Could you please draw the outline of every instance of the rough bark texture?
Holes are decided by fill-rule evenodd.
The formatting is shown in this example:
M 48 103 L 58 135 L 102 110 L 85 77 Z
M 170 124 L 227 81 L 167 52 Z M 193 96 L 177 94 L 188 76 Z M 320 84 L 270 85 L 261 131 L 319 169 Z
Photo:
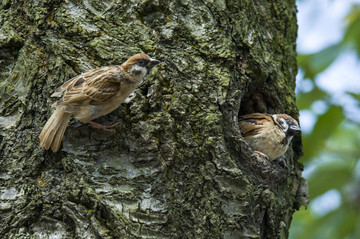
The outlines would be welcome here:
M 285 163 L 272 163 L 255 157 L 241 136 L 237 124 L 238 115 L 254 112 L 285 113 L 297 117 L 294 90 L 297 70 L 295 46 L 297 28 L 295 0 L 282 1 L 252 0 L 180 0 L 116 1 L 82 0 L 75 1 L 45 0 L 6 0 L 1 2 L 0 23 L 0 143 L 0 238 L 255 238 L 287 238 L 293 212 L 299 207 L 297 191 L 301 181 L 302 165 L 297 161 L 301 155 L 301 138 L 295 138 L 284 158 Z M 38 135 L 52 111 L 51 104 L 55 101 L 49 97 L 61 83 L 82 72 L 96 67 L 123 63 L 131 54 L 143 52 L 164 62 L 153 71 L 131 101 L 109 115 L 96 120 L 101 123 L 120 122 L 114 134 L 94 129 L 73 119 L 66 131 L 61 151 L 55 154 L 39 147 Z

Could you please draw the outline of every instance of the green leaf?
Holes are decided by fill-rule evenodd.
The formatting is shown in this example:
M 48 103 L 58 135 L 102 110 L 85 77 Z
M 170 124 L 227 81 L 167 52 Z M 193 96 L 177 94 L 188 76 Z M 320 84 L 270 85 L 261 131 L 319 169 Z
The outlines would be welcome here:
M 297 99 L 297 105 L 300 110 L 305 109 L 309 109 L 314 102 L 318 100 L 324 100 L 328 95 L 328 94 L 320 89 L 315 85 L 314 89 L 311 91 L 307 93 L 302 93 Z
M 331 137 L 326 144 L 326 148 L 325 151 L 329 153 L 336 154 L 338 159 L 339 160 L 360 158 L 360 153 L 359 149 L 360 141 L 360 125 L 351 121 L 347 119 L 338 128 Z
M 337 189 L 341 191 L 343 185 L 344 185 L 352 179 L 353 175 L 353 171 L 356 165 L 355 160 L 345 160 L 343 161 L 338 161 L 325 163 L 317 167 L 315 171 L 308 180 L 310 186 L 309 189 L 309 193 L 311 198 L 315 198 L 332 189 Z
M 300 211 L 295 213 L 293 222 L 291 225 L 289 239 L 321 239 L 325 238 L 329 239 L 352 238 L 358 238 L 355 233 L 360 221 L 360 215 L 348 206 L 343 204 L 339 208 L 335 210 L 330 212 L 324 216 L 319 218 L 312 214 L 311 210 L 304 211 Z M 351 237 L 352 234 L 355 237 Z
M 360 58 L 360 9 L 360 5 L 354 5 L 351 12 L 350 12 L 346 18 L 348 22 L 348 26 L 347 26 L 343 40 L 343 44 L 345 45 L 349 45 L 354 48 L 357 52 L 357 53 Z
M 348 208 L 347 208 L 342 207 L 338 210 L 343 212 L 343 217 L 341 221 L 336 225 L 334 225 L 335 230 L 334 231 L 334 237 L 337 238 L 347 238 L 348 235 L 351 235 L 354 230 L 360 224 L 357 224 L 360 218 L 360 216 L 355 211 Z
M 303 145 L 304 151 L 304 156 L 302 160 L 307 161 L 316 155 L 318 155 L 325 145 L 326 141 L 333 133 L 344 119 L 345 118 L 343 112 L 342 107 L 332 105 L 327 112 L 319 116 L 312 133 L 308 135 L 303 135 L 304 137 Z
M 349 92 L 347 93 L 352 96 L 357 100 L 360 102 L 360 94 L 357 94 Z
M 330 46 L 318 52 L 313 54 L 303 55 L 299 54 L 297 58 L 299 66 L 303 69 L 305 74 L 303 78 L 309 78 L 313 80 L 314 80 L 316 75 L 324 70 L 336 59 L 343 49 L 343 46 L 340 44 L 337 44 Z

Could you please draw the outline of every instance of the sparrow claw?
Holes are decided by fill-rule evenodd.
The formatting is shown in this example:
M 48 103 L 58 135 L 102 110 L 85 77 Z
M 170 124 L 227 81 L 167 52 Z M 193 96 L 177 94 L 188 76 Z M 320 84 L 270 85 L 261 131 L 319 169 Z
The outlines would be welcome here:
M 254 151 L 253 153 L 263 158 L 265 158 L 265 159 L 270 161 L 269 157 L 265 154 L 259 151 Z
M 287 169 L 289 168 L 285 159 L 283 158 L 285 157 L 280 157 L 278 158 L 272 162 L 279 164 L 279 166 L 284 167 L 282 168 L 287 168 Z
M 115 123 L 107 125 L 104 125 L 91 121 L 89 123 L 93 128 L 97 129 L 101 129 L 105 131 L 114 133 L 116 131 L 113 129 L 109 129 L 112 128 L 118 125 L 120 123 Z

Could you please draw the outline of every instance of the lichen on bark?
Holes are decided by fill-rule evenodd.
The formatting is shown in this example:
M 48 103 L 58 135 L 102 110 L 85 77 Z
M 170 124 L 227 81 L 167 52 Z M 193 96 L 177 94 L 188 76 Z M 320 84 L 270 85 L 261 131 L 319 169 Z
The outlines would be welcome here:
M 301 179 L 302 165 L 297 161 L 301 155 L 301 138 L 295 138 L 284 159 L 285 165 L 257 161 L 241 136 L 236 122 L 238 115 L 254 112 L 285 113 L 297 117 L 294 90 L 297 70 L 295 44 L 297 34 L 295 1 L 235 1 L 231 0 L 125 1 L 84 1 L 31 0 L 27 1 L 3 1 L 0 13 L 0 93 L 0 179 L 0 238 L 53 238 L 60 236 L 66 238 L 286 238 L 293 214 L 298 206 L 296 195 Z M 38 137 L 42 127 L 50 115 L 53 101 L 49 96 L 61 83 L 82 72 L 99 66 L 120 64 L 133 54 L 144 52 L 162 61 L 135 93 L 133 99 L 112 113 L 97 120 L 101 123 L 120 122 L 114 134 L 97 130 L 74 120 L 70 122 L 63 141 L 62 150 L 58 153 L 47 152 L 39 146 Z

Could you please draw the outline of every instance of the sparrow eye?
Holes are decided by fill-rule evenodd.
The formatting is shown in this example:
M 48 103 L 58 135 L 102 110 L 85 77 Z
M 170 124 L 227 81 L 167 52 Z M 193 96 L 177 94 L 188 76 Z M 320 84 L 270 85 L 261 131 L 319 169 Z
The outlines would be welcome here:
M 143 59 L 140 59 L 137 61 L 139 66 L 144 67 L 146 67 L 146 64 L 149 62 Z

